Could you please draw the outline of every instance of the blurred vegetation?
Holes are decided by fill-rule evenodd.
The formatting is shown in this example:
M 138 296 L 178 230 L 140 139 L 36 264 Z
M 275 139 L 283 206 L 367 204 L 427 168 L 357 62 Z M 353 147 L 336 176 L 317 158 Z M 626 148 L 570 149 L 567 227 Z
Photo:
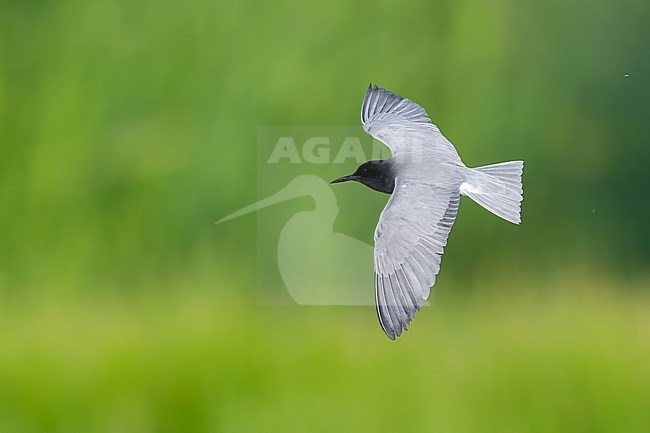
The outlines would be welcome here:
M 380 431 L 413 430 L 453 432 L 641 432 L 647 430 L 650 375 L 649 275 L 650 249 L 650 146 L 650 38 L 648 1 L 421 1 L 409 3 L 332 2 L 84 1 L 0 1 L 0 431 L 153 431 Z M 522 227 L 508 225 L 464 200 L 439 277 L 436 305 L 422 312 L 405 338 L 391 345 L 380 332 L 372 308 L 260 308 L 255 300 L 255 219 L 251 215 L 224 227 L 212 224 L 221 217 L 256 200 L 256 133 L 261 125 L 357 125 L 362 94 L 370 81 L 421 102 L 470 167 L 518 158 L 526 160 Z M 385 198 L 360 188 L 339 188 L 337 230 L 368 241 Z M 295 210 L 310 206 L 305 200 L 290 204 Z

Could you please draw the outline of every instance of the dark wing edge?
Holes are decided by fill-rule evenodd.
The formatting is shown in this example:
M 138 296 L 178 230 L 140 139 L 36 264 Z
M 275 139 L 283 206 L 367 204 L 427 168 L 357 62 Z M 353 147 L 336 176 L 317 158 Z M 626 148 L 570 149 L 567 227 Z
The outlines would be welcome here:
M 382 329 L 389 339 L 394 340 L 405 330 L 428 297 L 431 287 L 435 284 L 436 276 L 439 273 L 441 258 L 458 211 L 460 195 L 458 191 L 449 198 L 443 217 L 437 222 L 435 232 L 429 235 L 424 234 L 409 255 L 393 272 L 383 273 L 375 273 L 375 295 L 377 316 Z
M 421 106 L 409 99 L 404 98 L 378 86 L 370 84 L 365 94 L 361 110 L 361 119 L 364 126 L 372 122 L 373 118 L 381 114 L 393 115 L 407 121 L 418 123 L 431 123 L 431 122 L 425 110 Z

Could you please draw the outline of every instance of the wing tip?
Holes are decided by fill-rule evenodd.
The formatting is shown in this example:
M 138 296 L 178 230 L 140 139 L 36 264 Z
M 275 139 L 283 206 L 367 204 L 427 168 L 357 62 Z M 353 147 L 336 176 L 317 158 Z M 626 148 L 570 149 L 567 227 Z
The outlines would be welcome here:
M 365 93 L 362 105 L 361 114 L 361 120 L 363 125 L 369 122 L 374 115 L 381 114 L 393 114 L 418 123 L 432 123 L 426 112 L 419 104 L 407 98 L 401 96 L 376 84 L 370 83 Z

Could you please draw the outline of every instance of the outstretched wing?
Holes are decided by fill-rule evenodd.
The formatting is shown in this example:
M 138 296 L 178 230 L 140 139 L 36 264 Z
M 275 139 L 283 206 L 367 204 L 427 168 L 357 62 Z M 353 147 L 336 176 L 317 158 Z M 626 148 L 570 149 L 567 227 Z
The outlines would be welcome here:
M 421 154 L 434 154 L 442 160 L 460 160 L 454 146 L 442 135 L 437 127 L 432 123 L 424 109 L 416 103 L 410 100 L 399 96 L 387 90 L 371 84 L 367 90 L 362 104 L 361 117 L 364 130 L 373 137 L 387 145 L 394 156 L 401 153 L 414 152 Z
M 397 178 L 394 192 L 382 213 L 375 234 L 375 291 L 377 312 L 381 327 L 390 339 L 400 336 L 429 295 L 430 290 L 440 269 L 441 255 L 457 213 L 459 202 L 459 191 L 457 187 L 438 187 L 427 184 L 401 180 Z

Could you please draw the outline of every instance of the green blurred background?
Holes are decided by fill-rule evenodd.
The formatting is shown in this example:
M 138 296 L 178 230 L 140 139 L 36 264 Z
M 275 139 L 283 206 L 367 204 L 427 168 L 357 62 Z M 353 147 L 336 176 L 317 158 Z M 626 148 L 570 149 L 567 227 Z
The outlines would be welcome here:
M 0 0 L 0 432 L 253 432 L 257 431 L 646 432 L 650 423 L 650 203 L 648 193 L 650 182 L 650 3 L 644 0 L 540 1 L 327 2 L 119 1 L 66 0 L 56 1 Z M 260 307 L 256 301 L 255 215 L 215 227 L 215 220 L 256 200 L 256 132 L 263 125 L 358 125 L 361 98 L 370 81 L 422 103 L 470 167 L 513 159 L 525 159 L 523 225 L 514 228 L 464 199 L 437 284 L 436 305 L 421 312 L 405 337 L 391 344 L 380 331 L 373 307 Z M 369 242 L 385 197 L 360 188 L 336 188 L 340 210 L 335 229 Z M 288 211 L 310 209 L 308 198 L 289 203 Z

